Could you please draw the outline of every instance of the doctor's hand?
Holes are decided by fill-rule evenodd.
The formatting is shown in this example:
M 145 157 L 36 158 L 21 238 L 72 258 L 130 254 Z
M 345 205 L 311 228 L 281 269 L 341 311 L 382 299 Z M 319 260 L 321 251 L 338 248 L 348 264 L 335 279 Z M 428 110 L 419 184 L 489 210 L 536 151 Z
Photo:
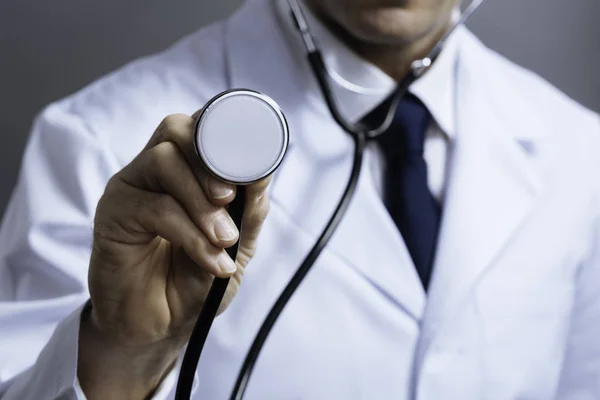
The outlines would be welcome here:
M 80 331 L 78 377 L 88 399 L 143 399 L 151 394 L 171 368 L 190 335 L 214 277 L 232 277 L 220 311 L 228 306 L 239 288 L 245 268 L 255 252 L 258 235 L 269 208 L 267 189 L 268 179 L 246 187 L 245 211 L 237 264 L 224 251 L 238 240 L 239 233 L 225 208 L 235 197 L 236 188 L 213 177 L 204 169 L 195 151 L 193 140 L 194 116 L 173 115 L 164 119 L 144 149 L 133 161 L 110 180 L 96 210 L 93 248 L 89 272 L 89 285 L 92 307 L 88 315 L 83 315 Z

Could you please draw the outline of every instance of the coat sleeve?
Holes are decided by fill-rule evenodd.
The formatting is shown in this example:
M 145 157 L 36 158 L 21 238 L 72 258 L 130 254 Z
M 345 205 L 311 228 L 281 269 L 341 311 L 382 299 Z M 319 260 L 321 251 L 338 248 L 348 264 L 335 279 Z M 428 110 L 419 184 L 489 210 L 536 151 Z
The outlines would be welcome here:
M 592 226 L 592 240 L 587 259 L 581 267 L 577 281 L 576 298 L 572 313 L 570 332 L 568 339 L 566 357 L 562 369 L 558 392 L 556 400 L 585 400 L 600 399 L 600 191 L 598 189 L 593 212 L 596 216 Z M 592 179 L 598 180 L 598 174 L 599 168 L 591 173 Z M 597 132 L 600 138 L 600 128 Z
M 26 150 L 20 175 L 0 228 L 0 400 L 31 399 L 78 399 L 85 398 L 78 386 L 76 375 L 79 322 L 82 304 L 88 299 L 87 275 L 91 246 L 95 208 L 107 181 L 120 168 L 103 146 L 99 137 L 88 128 L 84 120 L 70 110 L 68 102 L 64 101 L 47 108 L 36 120 Z

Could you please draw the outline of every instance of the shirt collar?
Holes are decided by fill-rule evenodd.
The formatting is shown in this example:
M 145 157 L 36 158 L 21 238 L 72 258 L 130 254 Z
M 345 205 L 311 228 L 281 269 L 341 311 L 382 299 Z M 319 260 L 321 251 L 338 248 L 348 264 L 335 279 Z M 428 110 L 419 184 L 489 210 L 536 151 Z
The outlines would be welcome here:
M 352 123 L 356 123 L 386 99 L 393 91 L 396 86 L 395 81 L 376 66 L 357 55 L 332 34 L 310 11 L 301 1 L 308 23 L 322 53 L 327 69 L 337 106 L 344 117 Z M 457 31 L 451 35 L 438 59 L 423 76 L 412 85 L 409 90 L 424 103 L 441 129 L 448 137 L 453 138 L 455 133 L 455 66 L 458 54 Z M 285 25 L 292 35 L 299 36 L 290 16 L 289 6 L 286 0 L 275 0 L 276 9 Z

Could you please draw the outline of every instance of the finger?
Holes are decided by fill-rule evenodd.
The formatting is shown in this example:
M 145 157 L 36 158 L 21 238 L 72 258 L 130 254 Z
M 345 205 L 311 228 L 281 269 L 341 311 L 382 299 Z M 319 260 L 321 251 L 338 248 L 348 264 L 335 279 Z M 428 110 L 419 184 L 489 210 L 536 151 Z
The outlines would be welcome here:
M 241 234 L 237 260 L 244 267 L 255 254 L 259 235 L 270 208 L 270 200 L 268 194 L 263 190 L 259 196 L 251 193 L 245 197 L 245 207 L 243 219 L 243 228 Z M 246 190 L 251 187 L 245 187 Z
M 148 192 L 131 187 L 122 187 L 119 193 L 127 195 L 129 201 L 121 203 L 121 207 L 114 209 L 110 219 L 129 232 L 152 233 L 168 241 L 174 246 L 182 248 L 191 260 L 207 273 L 220 277 L 227 277 L 232 275 L 237 269 L 236 265 L 222 248 L 214 246 L 190 218 L 186 211 L 177 200 L 168 194 L 164 194 Z
M 189 139 L 193 144 L 194 119 L 188 115 L 182 114 L 171 114 L 164 118 L 160 123 L 143 150 L 147 150 L 165 141 L 170 140 L 171 133 L 175 132 L 175 133 L 180 134 L 185 137 L 189 137 Z
M 118 175 L 124 182 L 141 189 L 159 193 L 167 193 L 174 197 L 183 207 L 192 220 L 203 232 L 213 245 L 223 248 L 233 245 L 238 240 L 239 232 L 225 208 L 213 205 L 206 197 L 189 165 L 177 146 L 172 142 L 163 142 L 142 153 Z
M 210 242 L 197 228 L 185 211 L 173 197 L 166 195 L 159 195 L 154 201 L 153 207 L 149 208 L 147 213 L 141 215 L 142 222 L 146 227 L 174 245 L 183 248 L 190 259 L 207 272 L 218 277 L 229 277 L 237 270 L 237 266 L 224 250 L 213 246 Z
M 203 111 L 203 109 L 201 109 L 197 111 L 192 115 L 192 118 L 195 122 L 199 117 L 200 115 Z
M 247 191 L 245 193 L 247 198 L 253 198 L 257 199 L 263 195 L 267 190 L 273 176 L 271 175 L 267 177 L 250 185 L 246 186 L 245 190 Z
M 222 206 L 230 203 L 235 196 L 236 189 L 235 186 L 224 182 L 216 178 L 209 173 L 204 166 L 196 150 L 194 140 L 194 134 L 195 122 L 198 112 L 191 117 L 181 114 L 176 114 L 168 116 L 163 120 L 146 146 L 146 149 L 150 149 L 160 144 L 160 143 L 169 141 L 175 143 L 185 157 L 207 197 L 214 205 Z

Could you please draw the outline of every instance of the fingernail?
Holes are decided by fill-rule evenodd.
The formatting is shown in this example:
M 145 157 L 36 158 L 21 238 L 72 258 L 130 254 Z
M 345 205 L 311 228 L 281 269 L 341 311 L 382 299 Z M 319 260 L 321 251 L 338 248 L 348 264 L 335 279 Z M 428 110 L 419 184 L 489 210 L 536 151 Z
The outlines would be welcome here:
M 214 229 L 215 235 L 218 240 L 224 241 L 228 241 L 232 240 L 236 238 L 238 234 L 237 228 L 233 224 L 231 220 L 225 215 L 220 215 L 215 221 Z
M 208 185 L 210 194 L 214 199 L 223 199 L 231 196 L 234 192 L 230 185 L 216 180 L 211 180 Z
M 229 256 L 228 254 L 224 253 L 220 255 L 218 260 L 218 264 L 223 273 L 230 274 L 231 274 L 237 271 L 237 266 L 234 262 Z

